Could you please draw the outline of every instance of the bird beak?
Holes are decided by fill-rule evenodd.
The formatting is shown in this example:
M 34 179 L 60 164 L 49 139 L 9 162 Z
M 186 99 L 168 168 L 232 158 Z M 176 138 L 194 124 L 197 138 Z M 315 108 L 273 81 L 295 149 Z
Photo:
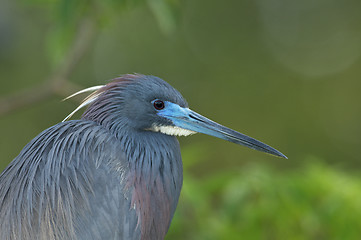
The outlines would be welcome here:
M 222 139 L 257 150 L 263 152 L 277 156 L 288 159 L 287 157 L 279 151 L 255 139 L 221 125 L 193 111 L 188 108 L 183 108 L 178 105 L 173 103 L 167 102 L 167 106 L 165 111 L 157 113 L 160 115 L 171 120 L 175 126 L 192 131 L 201 133 L 216 137 Z

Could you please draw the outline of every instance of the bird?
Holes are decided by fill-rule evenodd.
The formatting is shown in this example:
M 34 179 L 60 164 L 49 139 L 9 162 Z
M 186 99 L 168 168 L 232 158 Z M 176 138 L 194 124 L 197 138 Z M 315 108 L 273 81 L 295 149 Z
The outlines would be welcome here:
M 176 136 L 188 136 L 199 132 L 283 158 L 288 158 L 279 151 L 259 141 L 217 123 L 191 110 L 182 95 L 174 88 L 159 77 L 135 73 L 122 75 L 110 81 L 106 84 L 85 89 L 69 97 L 88 92 L 89 94 L 80 105 L 61 122 L 43 131 L 26 145 L 19 154 L 3 171 L 0 176 L 0 240 L 47 239 L 113 239 L 136 240 L 155 240 L 164 239 L 170 226 L 180 195 L 183 179 L 183 170 L 180 146 Z M 87 107 L 79 120 L 69 120 L 74 113 Z

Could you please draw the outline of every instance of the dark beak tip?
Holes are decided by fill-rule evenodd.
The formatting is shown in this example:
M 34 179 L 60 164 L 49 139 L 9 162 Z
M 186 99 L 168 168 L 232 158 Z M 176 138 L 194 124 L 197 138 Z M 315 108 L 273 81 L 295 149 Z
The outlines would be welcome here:
M 276 156 L 286 159 L 288 159 L 288 157 L 280 152 L 279 151 L 276 155 Z

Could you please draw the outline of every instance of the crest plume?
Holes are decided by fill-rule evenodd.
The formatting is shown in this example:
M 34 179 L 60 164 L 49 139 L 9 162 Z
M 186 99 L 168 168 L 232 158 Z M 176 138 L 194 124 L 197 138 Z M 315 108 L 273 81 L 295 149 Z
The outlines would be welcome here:
M 69 96 L 62 100 L 64 101 L 80 94 L 88 92 L 92 92 L 91 94 L 87 96 L 77 108 L 68 115 L 66 116 L 62 122 L 64 122 L 70 119 L 76 112 L 95 101 L 100 94 L 105 90 L 114 86 L 114 84 L 121 82 L 128 82 L 137 79 L 141 77 L 145 77 L 145 75 L 134 73 L 136 74 L 127 74 L 123 75 L 118 78 L 113 79 L 113 82 L 111 82 L 105 85 L 100 85 L 87 88 L 79 91 Z M 102 92 L 99 90 L 103 88 Z
M 68 120 L 78 111 L 82 108 L 88 105 L 94 101 L 101 93 L 102 92 L 98 91 L 100 89 L 104 87 L 106 85 L 98 85 L 100 86 L 95 86 L 84 89 L 77 92 L 69 96 L 62 100 L 64 101 L 80 94 L 88 92 L 92 92 L 91 94 L 87 96 L 77 108 L 68 115 L 66 116 L 62 122 L 64 122 Z

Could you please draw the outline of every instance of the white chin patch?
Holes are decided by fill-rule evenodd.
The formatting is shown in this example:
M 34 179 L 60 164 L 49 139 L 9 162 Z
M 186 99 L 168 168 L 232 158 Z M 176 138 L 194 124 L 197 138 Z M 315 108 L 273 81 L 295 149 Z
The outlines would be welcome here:
M 181 128 L 174 126 L 151 126 L 153 127 L 149 130 L 156 132 L 160 132 L 164 134 L 175 136 L 188 136 L 196 133 L 196 132 L 189 130 Z

